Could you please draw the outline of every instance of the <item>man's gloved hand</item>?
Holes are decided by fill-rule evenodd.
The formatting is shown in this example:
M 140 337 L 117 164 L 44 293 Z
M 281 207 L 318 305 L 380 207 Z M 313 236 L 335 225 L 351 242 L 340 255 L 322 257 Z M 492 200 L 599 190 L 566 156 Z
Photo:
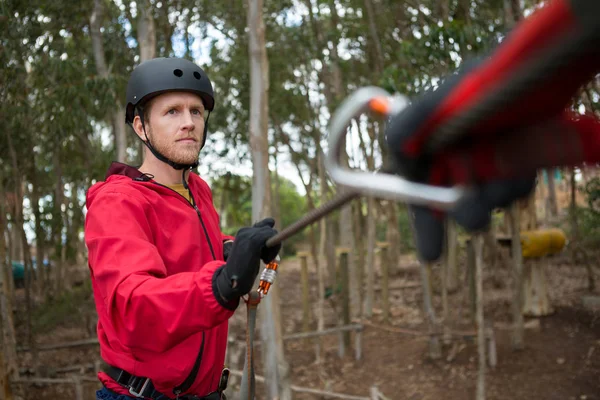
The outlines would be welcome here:
M 556 0 L 540 8 L 527 18 L 522 20 L 486 58 L 468 63 L 459 74 L 450 76 L 436 91 L 420 96 L 411 106 L 392 119 L 386 131 L 386 139 L 398 174 L 410 180 L 439 186 L 466 185 L 473 189 L 471 196 L 446 214 L 423 206 L 412 206 L 418 252 L 423 260 L 432 261 L 440 257 L 443 240 L 442 220 L 448 215 L 470 231 L 480 230 L 489 224 L 491 211 L 497 207 L 505 207 L 520 198 L 526 197 L 534 188 L 536 169 L 563 166 L 578 166 L 584 163 L 597 163 L 600 158 L 600 120 L 592 115 L 584 116 L 571 112 L 572 99 L 583 85 L 593 79 L 600 70 L 600 59 L 596 50 L 600 45 L 599 2 L 591 0 Z
M 487 227 L 491 220 L 491 213 L 495 208 L 506 207 L 516 200 L 527 196 L 535 186 L 536 174 L 534 168 L 510 177 L 499 176 L 482 178 L 480 171 L 494 170 L 497 159 L 493 153 L 490 157 L 480 157 L 486 151 L 497 148 L 495 141 L 503 139 L 508 135 L 501 136 L 481 134 L 481 139 L 474 136 L 451 141 L 437 150 L 432 151 L 427 149 L 427 140 L 418 140 L 417 136 L 433 114 L 461 82 L 466 75 L 478 66 L 479 61 L 468 63 L 459 74 L 450 77 L 437 90 L 424 94 L 409 107 L 391 120 L 387 129 L 386 136 L 397 172 L 408 179 L 419 182 L 442 186 L 465 184 L 472 190 L 471 194 L 453 209 L 446 212 L 419 205 L 408 205 L 413 221 L 415 240 L 418 254 L 421 259 L 428 262 L 438 260 L 442 253 L 444 240 L 444 218 L 452 218 L 467 230 L 472 232 L 479 231 Z M 415 150 L 417 142 L 421 147 Z M 512 153 L 517 152 L 516 148 L 511 150 Z
M 227 261 L 232 249 L 233 245 L 233 240 L 228 240 L 223 243 L 223 257 L 224 261 Z
M 275 222 L 273 218 L 266 218 L 250 227 L 241 228 L 236 235 L 225 265 L 216 271 L 213 280 L 213 291 L 218 300 L 223 304 L 229 303 L 250 292 L 258 274 L 261 260 L 266 263 L 273 261 L 281 248 L 281 244 L 270 248 L 265 246 L 267 240 L 276 235 L 277 231 L 273 229 Z

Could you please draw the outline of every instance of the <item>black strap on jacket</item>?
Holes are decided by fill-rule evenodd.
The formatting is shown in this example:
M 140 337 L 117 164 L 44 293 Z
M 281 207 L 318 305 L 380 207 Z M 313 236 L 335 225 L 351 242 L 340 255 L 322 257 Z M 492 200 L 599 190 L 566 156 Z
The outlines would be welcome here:
M 119 368 L 110 366 L 107 373 L 115 382 L 128 389 L 130 394 L 134 397 L 143 398 L 148 398 L 156 400 L 165 400 L 170 398 L 157 390 L 156 390 L 152 382 L 149 378 L 139 377 L 133 375 Z
M 156 390 L 152 382 L 149 378 L 139 377 L 133 375 L 119 368 L 110 366 L 106 373 L 116 382 L 122 386 L 128 389 L 131 396 L 139 398 L 147 398 L 155 400 L 170 400 L 170 397 Z M 219 389 L 219 391 L 211 393 L 205 396 L 185 395 L 177 397 L 180 400 L 220 400 L 225 398 Z

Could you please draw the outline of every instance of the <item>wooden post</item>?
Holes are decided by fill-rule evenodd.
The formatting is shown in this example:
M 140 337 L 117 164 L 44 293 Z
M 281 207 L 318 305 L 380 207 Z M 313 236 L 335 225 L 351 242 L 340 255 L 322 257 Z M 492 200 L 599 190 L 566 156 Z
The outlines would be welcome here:
M 423 292 L 423 308 L 424 316 L 428 326 L 429 335 L 429 357 L 432 359 L 439 359 L 442 355 L 440 342 L 438 334 L 438 324 L 433 306 L 432 298 L 431 277 L 431 263 L 420 262 L 420 268 Z
M 383 242 L 378 244 L 380 255 L 381 279 L 381 287 L 382 315 L 384 323 L 389 323 L 390 317 L 389 289 L 389 264 L 388 251 L 389 243 Z
M 80 378 L 79 377 L 75 377 L 74 376 L 73 381 L 75 388 L 75 399 L 78 400 L 84 400 L 83 386 Z
M 94 375 L 96 375 L 101 371 L 102 367 L 102 362 L 100 359 L 96 359 L 94 362 Z
M 529 259 L 528 263 L 524 264 L 523 275 L 523 281 L 521 285 L 523 292 L 522 314 L 535 317 L 546 316 L 552 314 L 554 310 L 550 302 L 546 280 L 544 259 Z
M 341 294 L 342 306 L 341 325 L 348 325 L 350 322 L 350 290 L 349 286 L 350 282 L 349 277 L 349 265 L 348 260 L 350 249 L 346 248 L 338 248 L 337 250 L 339 261 L 339 269 L 341 284 Z M 350 347 L 350 332 L 341 332 L 340 348 L 339 352 L 341 357 L 343 357 L 345 353 L 345 348 Z
M 374 197 L 368 197 L 368 204 L 367 229 L 367 255 L 366 260 L 367 276 L 367 280 L 365 302 L 365 315 L 368 319 L 372 316 L 374 300 L 375 263 L 376 237 L 376 219 L 375 215 L 376 205 Z
M 378 390 L 376 386 L 372 386 L 370 389 L 370 399 L 373 400 L 379 400 Z
M 447 264 L 446 273 L 446 284 L 447 290 L 451 293 L 457 290 L 458 284 L 458 246 L 456 222 L 451 218 L 447 218 L 447 239 L 446 266 Z
M 449 227 L 451 218 L 447 218 L 444 225 L 444 234 L 445 248 L 443 253 L 443 257 L 441 265 L 441 286 L 442 308 L 442 315 L 441 319 L 444 326 L 446 325 L 448 312 L 448 284 L 447 286 L 449 263 Z
M 309 254 L 308 252 L 301 251 L 297 253 L 301 262 L 301 275 L 302 297 L 302 330 L 305 332 L 309 331 L 310 327 L 310 304 L 309 283 L 309 279 L 307 261 Z
M 10 381 L 10 377 L 7 371 L 7 367 L 4 358 L 4 353 L 0 350 L 0 398 L 7 400 L 12 400 L 13 396 Z
M 476 298 L 476 311 L 477 335 L 478 359 L 479 359 L 477 384 L 476 389 L 476 400 L 485 400 L 485 374 L 486 364 L 485 341 L 484 315 L 483 304 L 483 246 L 484 240 L 483 233 L 475 235 L 472 239 L 475 256 L 475 276 Z
M 356 331 L 355 332 L 355 358 L 357 361 L 361 359 L 362 353 L 362 330 L 358 330 Z
M 495 334 L 493 328 L 489 327 L 486 330 L 486 335 L 488 343 L 488 349 L 489 359 L 488 363 L 491 368 L 495 368 L 497 364 L 497 354 L 496 347 Z
M 469 291 L 469 300 L 471 321 L 474 323 L 475 322 L 476 308 L 476 304 L 475 271 L 475 260 L 474 241 L 473 237 L 467 242 L 467 280 Z
M 514 202 L 508 211 L 511 230 L 511 248 L 513 263 L 512 273 L 513 281 L 512 319 L 513 325 L 512 336 L 511 340 L 513 349 L 520 350 L 524 348 L 524 322 L 522 313 L 523 297 L 523 261 L 520 237 L 519 206 L 518 202 Z

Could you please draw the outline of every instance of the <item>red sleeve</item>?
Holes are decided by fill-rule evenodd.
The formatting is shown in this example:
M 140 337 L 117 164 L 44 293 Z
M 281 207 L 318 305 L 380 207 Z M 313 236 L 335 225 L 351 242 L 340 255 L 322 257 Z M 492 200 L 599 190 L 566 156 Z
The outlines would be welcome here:
M 600 69 L 600 54 L 596 49 L 600 44 L 597 14 L 599 5 L 597 0 L 555 0 L 547 4 L 519 23 L 515 28 L 487 59 L 463 77 L 455 87 L 428 111 L 428 117 L 403 144 L 402 151 L 409 156 L 418 156 L 426 146 L 453 139 L 452 135 L 481 137 L 498 134 L 535 124 L 561 114 L 581 86 L 592 79 Z M 529 77 L 527 71 L 537 71 Z
M 488 181 L 529 175 L 541 168 L 581 166 L 583 163 L 594 164 L 600 163 L 600 121 L 594 115 L 582 115 L 572 112 L 566 112 L 559 118 L 553 119 L 523 132 L 517 131 L 500 139 L 476 142 L 472 147 L 462 148 L 441 153 L 432 167 L 432 175 L 438 177 L 440 181 L 453 184 L 460 183 L 468 184 L 472 181 Z
M 217 302 L 212 290 L 212 277 L 216 269 L 223 265 L 223 261 L 213 261 L 203 265 L 197 272 L 185 272 L 167 276 L 166 267 L 152 240 L 152 229 L 145 212 L 144 201 L 128 194 L 112 192 L 98 193 L 86 216 L 85 237 L 89 253 L 89 262 L 94 284 L 94 290 L 104 301 L 105 314 L 98 317 L 110 325 L 121 342 L 126 346 L 160 352 L 168 349 L 193 334 L 219 325 L 232 316 L 234 310 L 226 309 Z
M 222 233 L 221 232 L 222 236 L 222 240 L 223 242 L 230 241 L 234 240 L 234 236 L 226 235 Z

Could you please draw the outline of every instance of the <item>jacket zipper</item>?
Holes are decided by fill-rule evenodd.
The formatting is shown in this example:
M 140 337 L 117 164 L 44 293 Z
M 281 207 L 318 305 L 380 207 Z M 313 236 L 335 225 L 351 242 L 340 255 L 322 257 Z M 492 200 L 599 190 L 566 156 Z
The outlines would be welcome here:
M 202 360 L 205 341 L 205 333 L 203 330 L 202 335 L 202 340 L 199 352 L 191 372 L 184 381 L 184 382 L 174 388 L 173 392 L 177 397 L 182 393 L 188 390 L 196 379 Z M 194 197 L 186 183 L 184 183 L 185 188 L 188 190 L 192 203 L 188 202 L 184 197 L 186 203 L 193 207 L 197 214 L 201 223 L 204 233 L 210 249 L 213 260 L 216 260 L 214 250 L 200 211 L 196 204 Z M 176 191 L 153 180 L 152 182 L 162 187 L 164 187 L 174 192 L 179 196 L 183 197 L 183 196 Z
M 198 216 L 200 221 L 207 241 L 210 249 L 213 260 L 216 260 L 216 256 L 209 236 L 200 211 L 196 204 L 195 200 L 186 183 L 184 186 L 189 192 L 192 203 L 191 203 L 180 194 L 174 190 L 170 188 L 155 181 L 151 181 L 157 185 L 163 187 L 175 193 L 179 196 L 183 198 L 187 204 L 191 206 L 196 212 Z

